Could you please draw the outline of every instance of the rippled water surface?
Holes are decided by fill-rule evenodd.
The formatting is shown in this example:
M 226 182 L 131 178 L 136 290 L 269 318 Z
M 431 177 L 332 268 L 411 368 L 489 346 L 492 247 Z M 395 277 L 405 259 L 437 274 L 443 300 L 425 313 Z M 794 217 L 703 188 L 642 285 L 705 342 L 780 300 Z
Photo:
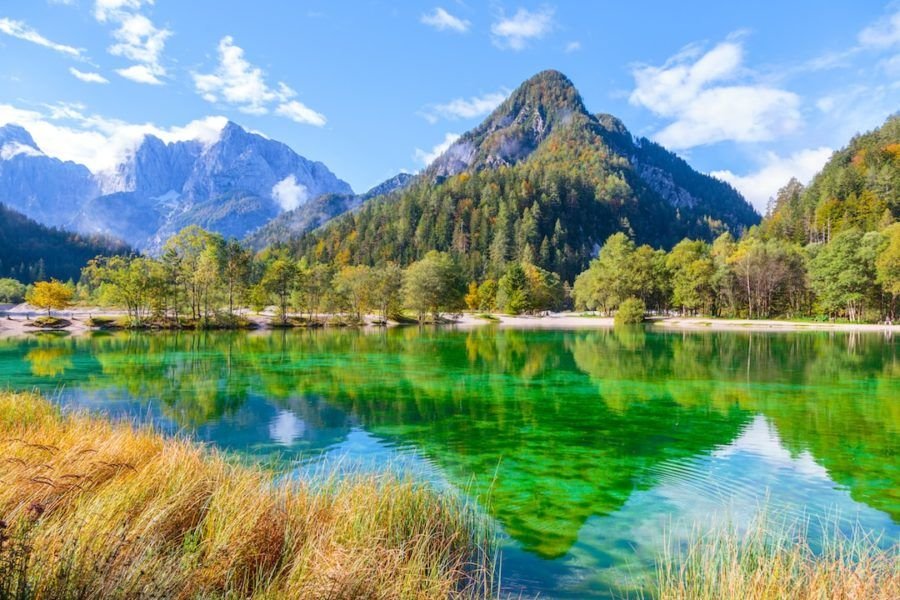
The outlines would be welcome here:
M 671 540 L 687 536 L 695 522 L 749 522 L 765 503 L 774 514 L 824 516 L 859 523 L 891 542 L 900 537 L 900 466 L 897 459 L 900 428 L 900 341 L 879 334 L 797 333 L 662 333 L 646 331 L 525 331 L 487 328 L 469 331 L 402 329 L 383 331 L 330 331 L 221 334 L 119 334 L 74 338 L 47 336 L 0 340 L 0 380 L 13 389 L 43 389 L 64 404 L 98 410 L 115 417 L 150 420 L 168 432 L 185 431 L 199 439 L 248 456 L 288 462 L 300 473 L 351 463 L 366 468 L 396 467 L 471 495 L 496 522 L 503 536 L 503 581 L 510 590 L 548 598 L 602 597 L 637 586 L 662 548 L 664 532 Z

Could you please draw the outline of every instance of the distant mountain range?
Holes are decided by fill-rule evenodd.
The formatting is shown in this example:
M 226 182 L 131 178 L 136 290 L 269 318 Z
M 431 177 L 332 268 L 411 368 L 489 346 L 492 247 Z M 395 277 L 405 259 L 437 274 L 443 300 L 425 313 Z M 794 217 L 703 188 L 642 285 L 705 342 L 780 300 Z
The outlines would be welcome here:
M 685 236 L 709 239 L 725 230 L 737 233 L 761 219 L 737 191 L 724 182 L 694 171 L 681 159 L 649 140 L 634 137 L 615 116 L 589 113 L 571 82 L 563 74 L 548 70 L 526 81 L 477 128 L 467 132 L 419 175 L 400 174 L 360 196 L 321 163 L 305 159 L 283 144 L 228 122 L 214 142 L 194 140 L 167 143 L 150 134 L 112 170 L 94 174 L 84 166 L 47 156 L 24 128 L 12 124 L 0 127 L 0 202 L 44 224 L 90 234 L 115 237 L 140 250 L 158 253 L 166 239 L 187 225 L 195 224 L 230 237 L 246 239 L 255 247 L 295 240 L 321 228 L 308 242 L 325 240 L 325 258 L 345 248 L 354 260 L 373 262 L 389 256 L 406 263 L 431 248 L 479 253 L 482 259 L 493 251 L 496 264 L 517 257 L 533 257 L 564 273 L 581 267 L 607 235 L 626 229 L 639 241 L 667 247 Z M 360 224 L 374 218 L 379 222 L 360 231 Z M 346 236 L 352 228 L 361 235 Z
M 694 171 L 685 161 L 645 138 L 635 138 L 618 119 L 610 115 L 589 113 L 571 81 L 558 71 L 545 71 L 524 82 L 479 126 L 464 134 L 401 192 L 370 201 L 294 242 L 297 252 L 324 261 L 340 256 L 352 262 L 376 263 L 388 258 L 406 265 L 433 249 L 455 253 L 471 280 L 500 275 L 510 261 L 525 260 L 556 272 L 569 281 L 583 269 L 609 234 L 625 230 L 638 242 L 666 248 L 685 237 L 710 240 L 726 230 L 738 234 L 761 220 L 749 203 L 728 183 Z
M 284 144 L 247 131 L 230 121 L 212 144 L 193 141 L 166 143 L 151 134 L 113 171 L 93 174 L 84 166 L 46 156 L 25 129 L 15 125 L 0 127 L 0 201 L 30 217 L 48 225 L 63 227 L 90 234 L 102 234 L 117 237 L 142 250 L 157 251 L 165 240 L 184 226 L 195 224 L 230 237 L 242 237 L 284 212 L 293 210 L 324 194 L 353 194 L 350 185 L 339 179 L 324 164 L 301 157 Z

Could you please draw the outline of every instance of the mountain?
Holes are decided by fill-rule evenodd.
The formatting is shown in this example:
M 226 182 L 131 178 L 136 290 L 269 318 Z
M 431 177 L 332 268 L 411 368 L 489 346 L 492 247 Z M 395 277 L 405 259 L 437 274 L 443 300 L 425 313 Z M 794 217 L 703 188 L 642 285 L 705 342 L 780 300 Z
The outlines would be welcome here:
M 0 127 L 0 202 L 45 224 L 53 226 L 69 226 L 78 214 L 78 209 L 85 201 L 99 193 L 99 189 L 90 171 L 84 166 L 71 162 L 66 162 L 46 156 L 24 128 L 11 124 Z
M 248 236 L 246 240 L 251 247 L 259 249 L 272 244 L 288 242 L 319 227 L 335 217 L 356 209 L 370 199 L 399 191 L 408 186 L 414 178 L 413 174 L 401 173 L 375 186 L 362 195 L 344 194 L 324 194 L 292 210 L 282 213 Z
M 45 226 L 5 206 L 0 203 L 0 277 L 12 277 L 26 283 L 51 277 L 63 280 L 73 279 L 77 281 L 82 267 L 91 259 L 99 255 L 125 254 L 132 251 L 120 242 L 99 236 L 87 236 Z
M 867 133 L 855 136 L 848 145 L 834 154 L 806 188 L 794 179 L 780 190 L 762 225 L 763 232 L 802 244 L 826 241 L 844 229 L 857 228 L 863 231 L 878 230 L 893 222 L 900 221 L 900 114 L 894 114 L 882 126 Z
M 370 263 L 394 260 L 406 265 L 433 249 L 454 253 L 471 280 L 500 275 L 509 261 L 527 260 L 572 280 L 587 264 L 605 238 L 617 231 L 626 231 L 638 242 L 668 248 L 684 237 L 712 239 L 726 230 L 737 234 L 761 220 L 748 202 L 729 184 L 693 170 L 685 161 L 648 139 L 633 137 L 621 121 L 610 115 L 589 113 L 571 81 L 558 71 L 544 71 L 525 82 L 476 128 L 464 134 L 400 193 L 375 199 L 293 243 L 296 252 L 318 260 L 332 260 L 339 255 L 353 262 Z
M 297 154 L 284 144 L 245 130 L 230 121 L 213 144 L 204 145 L 196 141 L 165 143 L 153 136 L 147 136 L 135 152 L 113 172 L 101 176 L 106 193 L 86 203 L 78 224 L 80 230 L 111 234 L 136 243 L 140 248 L 155 251 L 172 235 L 185 226 L 195 224 L 228 237 L 242 237 L 283 212 L 304 204 L 311 199 L 327 193 L 352 194 L 351 186 L 337 178 L 323 163 L 311 161 Z
M 0 128 L 0 200 L 42 223 L 73 228 L 81 232 L 118 237 L 143 250 L 158 251 L 167 238 L 185 226 L 195 224 L 227 236 L 242 237 L 285 211 L 291 210 L 323 194 L 353 194 L 350 185 L 337 178 L 323 163 L 311 161 L 297 154 L 285 144 L 245 130 L 229 121 L 212 143 L 192 140 L 167 143 L 152 135 L 145 136 L 137 148 L 111 171 L 93 174 L 85 167 L 45 156 L 25 129 L 11 124 Z

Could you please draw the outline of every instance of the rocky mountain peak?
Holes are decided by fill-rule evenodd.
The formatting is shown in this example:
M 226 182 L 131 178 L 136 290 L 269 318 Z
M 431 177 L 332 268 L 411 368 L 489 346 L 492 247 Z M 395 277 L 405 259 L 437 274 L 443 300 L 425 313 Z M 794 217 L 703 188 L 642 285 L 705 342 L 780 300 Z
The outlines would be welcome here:
M 464 135 L 430 166 L 427 172 L 434 178 L 450 176 L 466 170 L 474 170 L 511 165 L 527 158 L 554 129 L 578 119 L 589 120 L 589 116 L 580 95 L 570 80 L 559 71 L 548 70 L 539 73 L 524 82 L 477 127 Z

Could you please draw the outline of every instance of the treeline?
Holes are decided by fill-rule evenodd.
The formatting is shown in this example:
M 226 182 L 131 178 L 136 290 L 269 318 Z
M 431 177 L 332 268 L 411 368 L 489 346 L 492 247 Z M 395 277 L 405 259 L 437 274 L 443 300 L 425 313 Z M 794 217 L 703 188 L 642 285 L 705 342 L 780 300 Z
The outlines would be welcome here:
M 753 318 L 841 317 L 854 321 L 893 317 L 900 292 L 900 222 L 879 231 L 863 232 L 857 229 L 848 229 L 838 234 L 829 243 L 803 246 L 790 241 L 764 237 L 760 229 L 754 228 L 738 241 L 726 232 L 710 244 L 697 240 L 683 240 L 669 252 L 636 245 L 624 234 L 615 234 L 608 239 L 588 269 L 576 278 L 572 293 L 576 308 L 613 313 L 629 298 L 639 299 L 651 311 L 665 313 L 674 310 L 682 314 Z
M 166 242 L 161 258 L 140 255 L 97 257 L 84 268 L 78 287 L 78 301 L 125 307 L 132 325 L 154 324 L 209 326 L 240 326 L 240 319 L 245 307 L 259 312 L 274 304 L 279 325 L 296 324 L 292 315 L 303 317 L 307 323 L 316 323 L 322 314 L 347 316 L 361 322 L 367 314 L 376 314 L 380 320 L 397 317 L 402 309 L 411 309 L 419 320 L 439 319 L 442 312 L 462 310 L 465 287 L 458 265 L 445 253 L 432 252 L 403 270 L 393 263 L 372 267 L 358 265 L 341 267 L 295 259 L 283 249 L 269 249 L 257 254 L 238 242 L 191 225 Z

